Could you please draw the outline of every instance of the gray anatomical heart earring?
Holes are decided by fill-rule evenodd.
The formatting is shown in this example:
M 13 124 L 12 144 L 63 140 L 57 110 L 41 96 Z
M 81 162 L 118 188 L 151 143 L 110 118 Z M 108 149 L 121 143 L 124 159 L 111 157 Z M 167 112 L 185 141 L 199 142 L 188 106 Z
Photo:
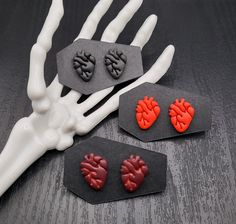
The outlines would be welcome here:
M 84 51 L 78 51 L 73 59 L 73 64 L 74 68 L 79 76 L 85 81 L 88 82 L 92 77 L 93 76 L 95 67 L 96 61 L 95 57 L 91 55 L 91 53 Z
M 120 50 L 116 49 L 110 49 L 106 55 L 105 54 L 105 58 L 104 62 L 108 71 L 113 78 L 118 80 L 124 71 L 126 65 L 127 59 L 126 55 Z

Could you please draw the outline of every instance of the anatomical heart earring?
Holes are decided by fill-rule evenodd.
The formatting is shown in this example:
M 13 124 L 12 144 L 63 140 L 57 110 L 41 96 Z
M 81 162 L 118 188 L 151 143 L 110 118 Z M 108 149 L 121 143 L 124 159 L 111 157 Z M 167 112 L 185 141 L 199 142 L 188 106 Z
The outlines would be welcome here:
M 92 56 L 91 53 L 83 51 L 80 51 L 79 53 L 78 51 L 73 59 L 73 64 L 74 68 L 78 74 L 84 81 L 88 82 L 92 77 L 94 73 L 95 65 L 96 61 L 95 57 Z
M 105 56 L 105 63 L 107 70 L 114 79 L 119 79 L 120 77 L 123 73 L 124 72 L 127 60 L 127 58 L 125 54 L 121 51 L 117 49 L 110 49 L 106 55 Z
M 160 112 L 160 108 L 157 101 L 154 100 L 154 97 L 151 97 L 145 96 L 143 100 L 139 100 L 137 105 L 136 108 L 136 119 L 138 124 L 141 129 L 149 129 L 154 123 L 159 116 Z
M 169 110 L 169 114 L 171 121 L 172 124 L 176 131 L 182 133 L 186 131 L 189 127 L 191 123 L 195 113 L 195 110 L 189 102 L 182 98 L 183 99 L 176 99 L 175 102 L 170 105 Z
M 96 190 L 101 190 L 103 187 L 106 181 L 108 172 L 108 165 L 106 160 L 100 156 L 92 153 L 91 153 L 84 156 L 84 160 L 82 161 L 80 165 L 82 174 L 89 185 L 92 188 Z
M 146 175 L 148 175 L 148 167 L 145 163 L 144 160 L 141 159 L 140 156 L 135 155 L 131 155 L 128 159 L 124 160 L 121 166 L 121 178 L 124 186 L 128 191 L 132 192 L 137 190 L 143 182 Z

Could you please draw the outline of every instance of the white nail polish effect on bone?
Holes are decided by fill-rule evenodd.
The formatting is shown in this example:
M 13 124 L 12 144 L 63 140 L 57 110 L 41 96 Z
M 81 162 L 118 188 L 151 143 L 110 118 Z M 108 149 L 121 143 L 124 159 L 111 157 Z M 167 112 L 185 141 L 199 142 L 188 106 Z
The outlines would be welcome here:
M 145 82 L 156 83 L 167 71 L 171 63 L 174 53 L 174 47 L 170 44 L 160 56 L 148 72 L 132 83 L 115 94 L 103 105 L 87 117 L 83 114 L 93 107 L 112 91 L 114 87 L 108 88 L 92 94 L 88 99 L 78 105 L 77 102 L 81 94 L 72 90 L 65 96 L 61 98 L 61 92 L 63 87 L 58 81 L 58 75 L 47 89 L 44 78 L 44 65 L 47 53 L 51 47 L 53 34 L 57 29 L 64 12 L 63 4 L 63 0 L 53 0 L 46 20 L 36 42 L 31 49 L 29 76 L 27 92 L 32 102 L 33 112 L 29 117 L 22 118 L 15 124 L 5 147 L 0 155 L 0 197 L 25 170 L 35 161 L 43 155 L 46 151 L 51 149 L 64 150 L 73 144 L 73 136 L 76 134 L 83 135 L 89 132 L 100 122 L 112 112 L 118 109 L 120 95 Z M 130 0 L 119 13 L 115 19 L 111 22 L 105 30 L 102 36 L 102 41 L 115 42 L 129 21 L 142 4 L 142 0 Z M 88 17 L 82 28 L 80 33 L 76 39 L 81 38 L 91 39 L 96 31 L 98 23 L 109 8 L 113 0 L 100 0 Z M 131 45 L 142 47 L 147 43 L 155 27 L 157 20 L 156 15 L 151 15 L 145 21 L 137 33 Z

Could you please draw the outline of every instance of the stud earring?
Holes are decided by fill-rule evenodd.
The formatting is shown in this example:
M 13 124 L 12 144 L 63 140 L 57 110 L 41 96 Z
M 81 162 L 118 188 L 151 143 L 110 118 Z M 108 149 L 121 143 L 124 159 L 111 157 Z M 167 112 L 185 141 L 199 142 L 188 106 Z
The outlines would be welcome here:
M 136 191 L 143 182 L 145 177 L 148 173 L 148 167 L 145 163 L 144 160 L 141 159 L 140 156 L 134 155 L 130 155 L 130 156 L 128 159 L 124 160 L 121 166 L 121 178 L 124 186 L 127 191 L 132 192 Z
M 84 156 L 84 160 L 81 162 L 80 167 L 82 174 L 90 187 L 96 190 L 101 190 L 103 187 L 106 181 L 108 173 L 108 165 L 106 160 L 100 156 L 92 153 L 91 153 Z
M 171 122 L 176 131 L 182 133 L 186 131 L 189 127 L 191 123 L 193 118 L 194 118 L 195 110 L 189 102 L 185 101 L 185 99 L 181 98 L 183 99 L 176 99 L 175 102 L 170 105 L 169 110 L 169 114 Z
M 110 49 L 106 55 L 105 54 L 104 62 L 106 66 L 107 70 L 111 76 L 115 79 L 119 79 L 120 77 L 123 73 L 124 72 L 127 61 L 127 58 L 125 54 L 121 51 L 117 49 Z
M 143 100 L 139 100 L 136 107 L 136 119 L 138 124 L 141 129 L 148 129 L 152 126 L 159 116 L 160 112 L 160 108 L 157 101 L 154 100 L 154 97 L 151 97 L 145 96 Z
M 80 52 L 77 52 L 73 59 L 73 66 L 79 76 L 86 82 L 88 82 L 92 77 L 93 76 L 95 67 L 96 61 L 95 57 L 91 55 L 91 53 L 83 51 L 78 51 Z

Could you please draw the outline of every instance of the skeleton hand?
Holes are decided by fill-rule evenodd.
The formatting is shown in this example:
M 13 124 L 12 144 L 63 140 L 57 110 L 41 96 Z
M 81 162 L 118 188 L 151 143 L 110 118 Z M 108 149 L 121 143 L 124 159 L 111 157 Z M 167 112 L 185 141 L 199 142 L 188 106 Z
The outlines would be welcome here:
M 38 37 L 37 41 L 32 48 L 30 58 L 30 67 L 27 93 L 32 102 L 33 112 L 29 117 L 23 118 L 17 122 L 12 131 L 5 147 L 0 155 L 0 197 L 11 185 L 30 165 L 47 151 L 51 149 L 64 150 L 73 144 L 73 138 L 74 134 L 83 135 L 87 133 L 112 112 L 118 109 L 119 103 L 119 96 L 129 90 L 145 82 L 155 83 L 165 74 L 171 63 L 174 52 L 174 47 L 170 45 L 164 51 L 148 72 L 138 79 L 112 96 L 106 103 L 91 114 L 85 117 L 84 114 L 98 103 L 113 90 L 114 87 L 108 88 L 95 93 L 88 97 L 84 102 L 77 104 L 81 94 L 72 90 L 65 96 L 61 98 L 61 94 L 63 86 L 58 81 L 58 75 L 47 89 L 44 78 L 44 65 L 47 53 L 51 47 L 53 34 L 56 30 L 63 15 L 63 4 L 62 0 L 52 0 L 52 4 L 49 12 L 41 32 Z M 100 41 L 115 42 L 118 37 L 134 14 L 142 4 L 142 0 L 130 0 L 119 13 L 115 19 L 107 26 Z M 86 20 L 77 38 L 91 39 L 95 32 L 99 22 L 108 9 L 113 0 L 100 0 Z M 157 20 L 156 15 L 151 15 L 146 19 L 136 35 L 131 45 L 142 47 L 147 43 L 155 27 Z

